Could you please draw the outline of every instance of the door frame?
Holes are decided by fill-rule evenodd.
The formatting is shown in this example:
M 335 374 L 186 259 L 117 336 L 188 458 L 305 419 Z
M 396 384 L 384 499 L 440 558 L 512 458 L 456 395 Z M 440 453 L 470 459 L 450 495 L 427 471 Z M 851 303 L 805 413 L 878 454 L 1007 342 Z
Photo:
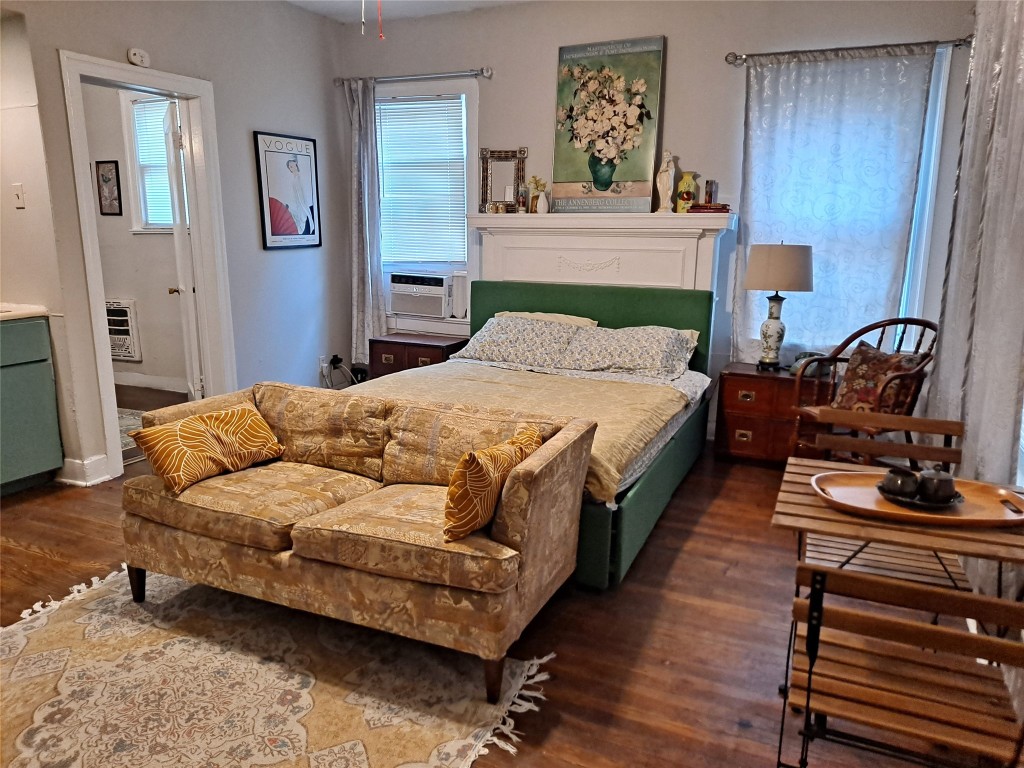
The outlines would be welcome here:
M 113 374 L 105 310 L 105 294 L 94 201 L 94 186 L 91 172 L 84 113 L 82 83 L 130 89 L 189 100 L 188 119 L 181 128 L 195 177 L 193 218 L 190 222 L 194 264 L 199 345 L 207 395 L 228 392 L 238 388 L 228 286 L 227 253 L 213 101 L 213 86 L 209 81 L 123 64 L 65 50 L 59 50 L 67 113 L 84 258 L 86 283 L 103 420 L 106 461 L 90 462 L 81 477 L 63 477 L 68 483 L 90 485 L 123 474 Z

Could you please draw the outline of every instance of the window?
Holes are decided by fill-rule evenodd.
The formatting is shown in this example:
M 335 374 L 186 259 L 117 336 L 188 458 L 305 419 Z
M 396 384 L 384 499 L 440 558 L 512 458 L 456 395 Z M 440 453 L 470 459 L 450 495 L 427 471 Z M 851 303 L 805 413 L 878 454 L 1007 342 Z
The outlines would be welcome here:
M 866 321 L 901 315 L 928 316 L 924 304 L 928 262 L 949 60 L 949 49 L 941 46 L 933 58 L 930 51 L 909 47 L 901 51 L 865 49 L 855 56 L 843 51 L 758 56 L 748 63 L 747 134 L 745 140 L 743 207 L 741 218 L 747 231 L 747 243 L 808 243 L 814 248 L 814 292 L 786 294 L 786 354 L 829 348 Z M 734 341 L 737 359 L 757 359 L 761 350 L 757 330 L 765 315 L 764 292 L 736 291 Z M 737 279 L 742 278 L 742 259 L 737 262 Z
M 446 94 L 429 93 L 438 85 L 426 83 L 383 85 L 377 88 L 376 111 L 377 144 L 381 202 L 381 250 L 385 271 L 398 268 L 405 270 L 443 271 L 448 267 L 460 267 L 467 262 L 467 226 L 469 157 L 475 157 L 476 85 L 474 81 L 446 81 Z
M 165 133 L 165 120 L 171 99 L 148 96 L 122 91 L 121 96 L 129 182 L 126 196 L 130 199 L 132 229 L 136 231 L 170 231 L 173 224 L 173 214 L 168 173 L 168 163 Z

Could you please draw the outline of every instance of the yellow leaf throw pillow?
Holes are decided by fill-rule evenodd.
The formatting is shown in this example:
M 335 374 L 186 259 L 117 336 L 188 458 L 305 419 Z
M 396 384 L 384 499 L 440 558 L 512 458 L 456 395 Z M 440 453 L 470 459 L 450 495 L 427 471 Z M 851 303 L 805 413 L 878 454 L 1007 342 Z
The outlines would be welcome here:
M 144 453 L 155 474 L 162 478 L 174 493 L 178 494 L 200 480 L 226 472 L 238 471 L 258 462 L 280 457 L 284 449 L 256 408 L 252 404 L 245 403 L 228 409 L 190 416 L 177 421 L 133 431 L 129 434 Z
M 485 526 L 491 521 L 500 495 L 506 480 L 514 467 L 524 460 L 542 445 L 541 433 L 535 427 L 526 427 L 508 440 L 492 447 L 464 454 L 453 471 L 448 490 L 445 512 L 444 538 L 446 542 L 456 541 Z

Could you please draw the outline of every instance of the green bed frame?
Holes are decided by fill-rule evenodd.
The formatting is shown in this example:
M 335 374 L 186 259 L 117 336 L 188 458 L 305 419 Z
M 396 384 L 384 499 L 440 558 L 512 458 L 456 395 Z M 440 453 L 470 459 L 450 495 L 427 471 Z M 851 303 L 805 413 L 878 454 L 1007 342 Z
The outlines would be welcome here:
M 714 296 L 710 291 L 667 288 L 519 282 L 515 281 L 474 281 L 471 288 L 470 329 L 474 334 L 498 311 L 558 312 L 597 319 L 600 326 L 613 328 L 652 325 L 700 331 L 697 348 L 689 364 L 691 369 L 707 373 Z M 578 583 L 599 589 L 606 589 L 621 582 L 677 488 L 705 447 L 709 405 L 706 398 L 637 481 L 617 497 L 615 511 L 600 503 L 584 502 L 581 512 L 580 536 L 575 577 Z

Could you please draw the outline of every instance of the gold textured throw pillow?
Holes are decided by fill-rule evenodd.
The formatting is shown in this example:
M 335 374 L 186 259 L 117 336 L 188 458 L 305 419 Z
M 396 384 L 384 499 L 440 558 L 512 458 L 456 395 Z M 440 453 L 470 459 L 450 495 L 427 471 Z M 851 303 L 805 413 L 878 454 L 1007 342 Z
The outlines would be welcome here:
M 539 448 L 542 443 L 541 433 L 535 427 L 526 427 L 508 440 L 492 447 L 465 453 L 454 470 L 449 485 L 445 510 L 444 538 L 446 542 L 456 541 L 487 525 L 492 518 L 502 489 L 512 469 Z
M 238 471 L 258 462 L 280 457 L 284 449 L 256 408 L 247 402 L 236 407 L 187 417 L 176 421 L 133 431 L 129 434 L 144 453 L 155 474 L 162 478 L 174 493 L 178 494 L 200 480 L 226 472 Z

